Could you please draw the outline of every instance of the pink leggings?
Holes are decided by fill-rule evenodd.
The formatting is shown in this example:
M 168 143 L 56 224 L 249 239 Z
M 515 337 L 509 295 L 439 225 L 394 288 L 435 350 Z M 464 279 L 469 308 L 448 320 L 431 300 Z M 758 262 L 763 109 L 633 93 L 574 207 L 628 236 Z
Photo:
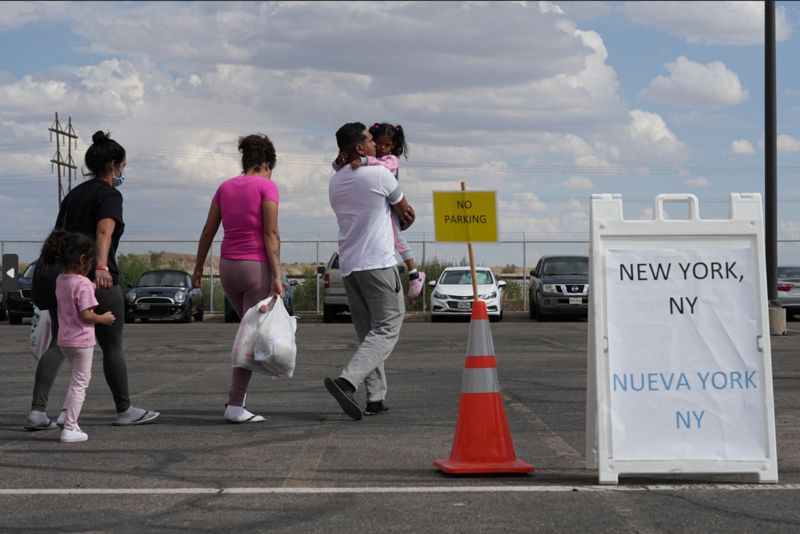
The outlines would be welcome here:
M 224 292 L 239 317 L 243 317 L 245 312 L 269 295 L 271 288 L 272 274 L 270 264 L 266 262 L 243 260 L 234 260 L 222 258 L 219 265 L 219 272 Z M 235 406 L 243 406 L 252 371 L 244 368 L 234 367 L 232 371 L 232 376 L 228 399 L 228 405 Z
M 85 399 L 86 391 L 90 381 L 94 346 L 88 347 L 69 347 L 59 346 L 65 358 L 70 362 L 72 369 L 71 377 L 64 403 L 64 408 L 66 411 L 66 416 L 63 427 L 74 431 L 78 429 L 77 421 Z

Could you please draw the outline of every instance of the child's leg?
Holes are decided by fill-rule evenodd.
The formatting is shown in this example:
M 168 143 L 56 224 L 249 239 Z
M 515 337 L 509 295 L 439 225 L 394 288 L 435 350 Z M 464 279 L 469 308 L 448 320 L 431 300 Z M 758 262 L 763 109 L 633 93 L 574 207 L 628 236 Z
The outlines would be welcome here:
M 85 398 L 86 390 L 89 384 L 91 377 L 91 370 L 94 347 L 60 347 L 66 359 L 70 361 L 72 368 L 71 378 L 64 404 L 66 411 L 66 417 L 64 423 L 64 428 L 72 430 L 78 430 L 77 421 L 81 411 Z
M 416 264 L 411 250 L 407 242 L 400 229 L 400 224 L 398 215 L 392 211 L 392 225 L 395 243 L 395 250 L 400 254 L 406 265 L 408 270 L 409 280 L 408 296 L 409 300 L 413 300 L 421 293 L 425 280 L 425 274 L 417 271 Z
M 396 212 L 392 211 L 392 226 L 394 238 L 394 243 L 396 252 L 399 253 L 409 270 L 415 269 L 416 265 L 413 257 L 413 253 L 410 248 L 407 241 L 403 235 L 400 226 L 399 217 Z

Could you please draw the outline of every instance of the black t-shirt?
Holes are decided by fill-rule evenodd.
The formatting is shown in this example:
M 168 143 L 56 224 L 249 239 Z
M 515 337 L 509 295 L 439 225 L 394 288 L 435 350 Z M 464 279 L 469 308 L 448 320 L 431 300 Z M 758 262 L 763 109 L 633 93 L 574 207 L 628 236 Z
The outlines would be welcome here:
M 64 199 L 61 204 L 55 227 L 72 232 L 82 233 L 96 241 L 97 224 L 101 219 L 108 218 L 114 219 L 116 223 L 111 238 L 111 244 L 108 253 L 107 266 L 115 284 L 119 284 L 119 272 L 115 257 L 119 241 L 124 231 L 123 212 L 123 199 L 121 193 L 114 187 L 103 181 L 96 179 L 92 179 L 82 183 L 70 191 Z M 94 280 L 94 271 L 89 273 L 89 279 Z

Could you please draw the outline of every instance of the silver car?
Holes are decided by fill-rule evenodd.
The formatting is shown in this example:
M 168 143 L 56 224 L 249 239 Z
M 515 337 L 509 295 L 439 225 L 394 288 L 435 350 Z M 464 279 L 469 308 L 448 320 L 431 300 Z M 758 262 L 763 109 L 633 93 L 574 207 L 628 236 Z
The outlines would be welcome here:
M 777 297 L 782 307 L 786 309 L 786 314 L 789 317 L 800 312 L 800 267 L 788 266 L 783 267 L 778 267 L 777 278 Z

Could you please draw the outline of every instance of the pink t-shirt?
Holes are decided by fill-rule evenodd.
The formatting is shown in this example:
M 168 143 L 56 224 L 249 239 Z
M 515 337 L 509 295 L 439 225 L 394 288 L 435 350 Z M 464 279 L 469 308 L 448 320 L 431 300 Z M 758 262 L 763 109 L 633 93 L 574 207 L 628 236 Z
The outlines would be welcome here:
M 98 304 L 95 295 L 95 290 L 91 281 L 85 276 L 74 274 L 62 274 L 57 277 L 56 283 L 57 313 L 59 326 L 58 331 L 58 345 L 66 347 L 93 347 L 96 343 L 94 325 L 83 320 L 80 316 L 82 311 L 95 308 Z
M 263 226 L 262 203 L 268 201 L 279 202 L 278 188 L 274 181 L 260 176 L 250 176 L 244 175 L 228 179 L 219 186 L 211 202 L 219 206 L 224 230 L 221 254 L 222 258 L 237 260 L 268 261 L 263 238 Z

